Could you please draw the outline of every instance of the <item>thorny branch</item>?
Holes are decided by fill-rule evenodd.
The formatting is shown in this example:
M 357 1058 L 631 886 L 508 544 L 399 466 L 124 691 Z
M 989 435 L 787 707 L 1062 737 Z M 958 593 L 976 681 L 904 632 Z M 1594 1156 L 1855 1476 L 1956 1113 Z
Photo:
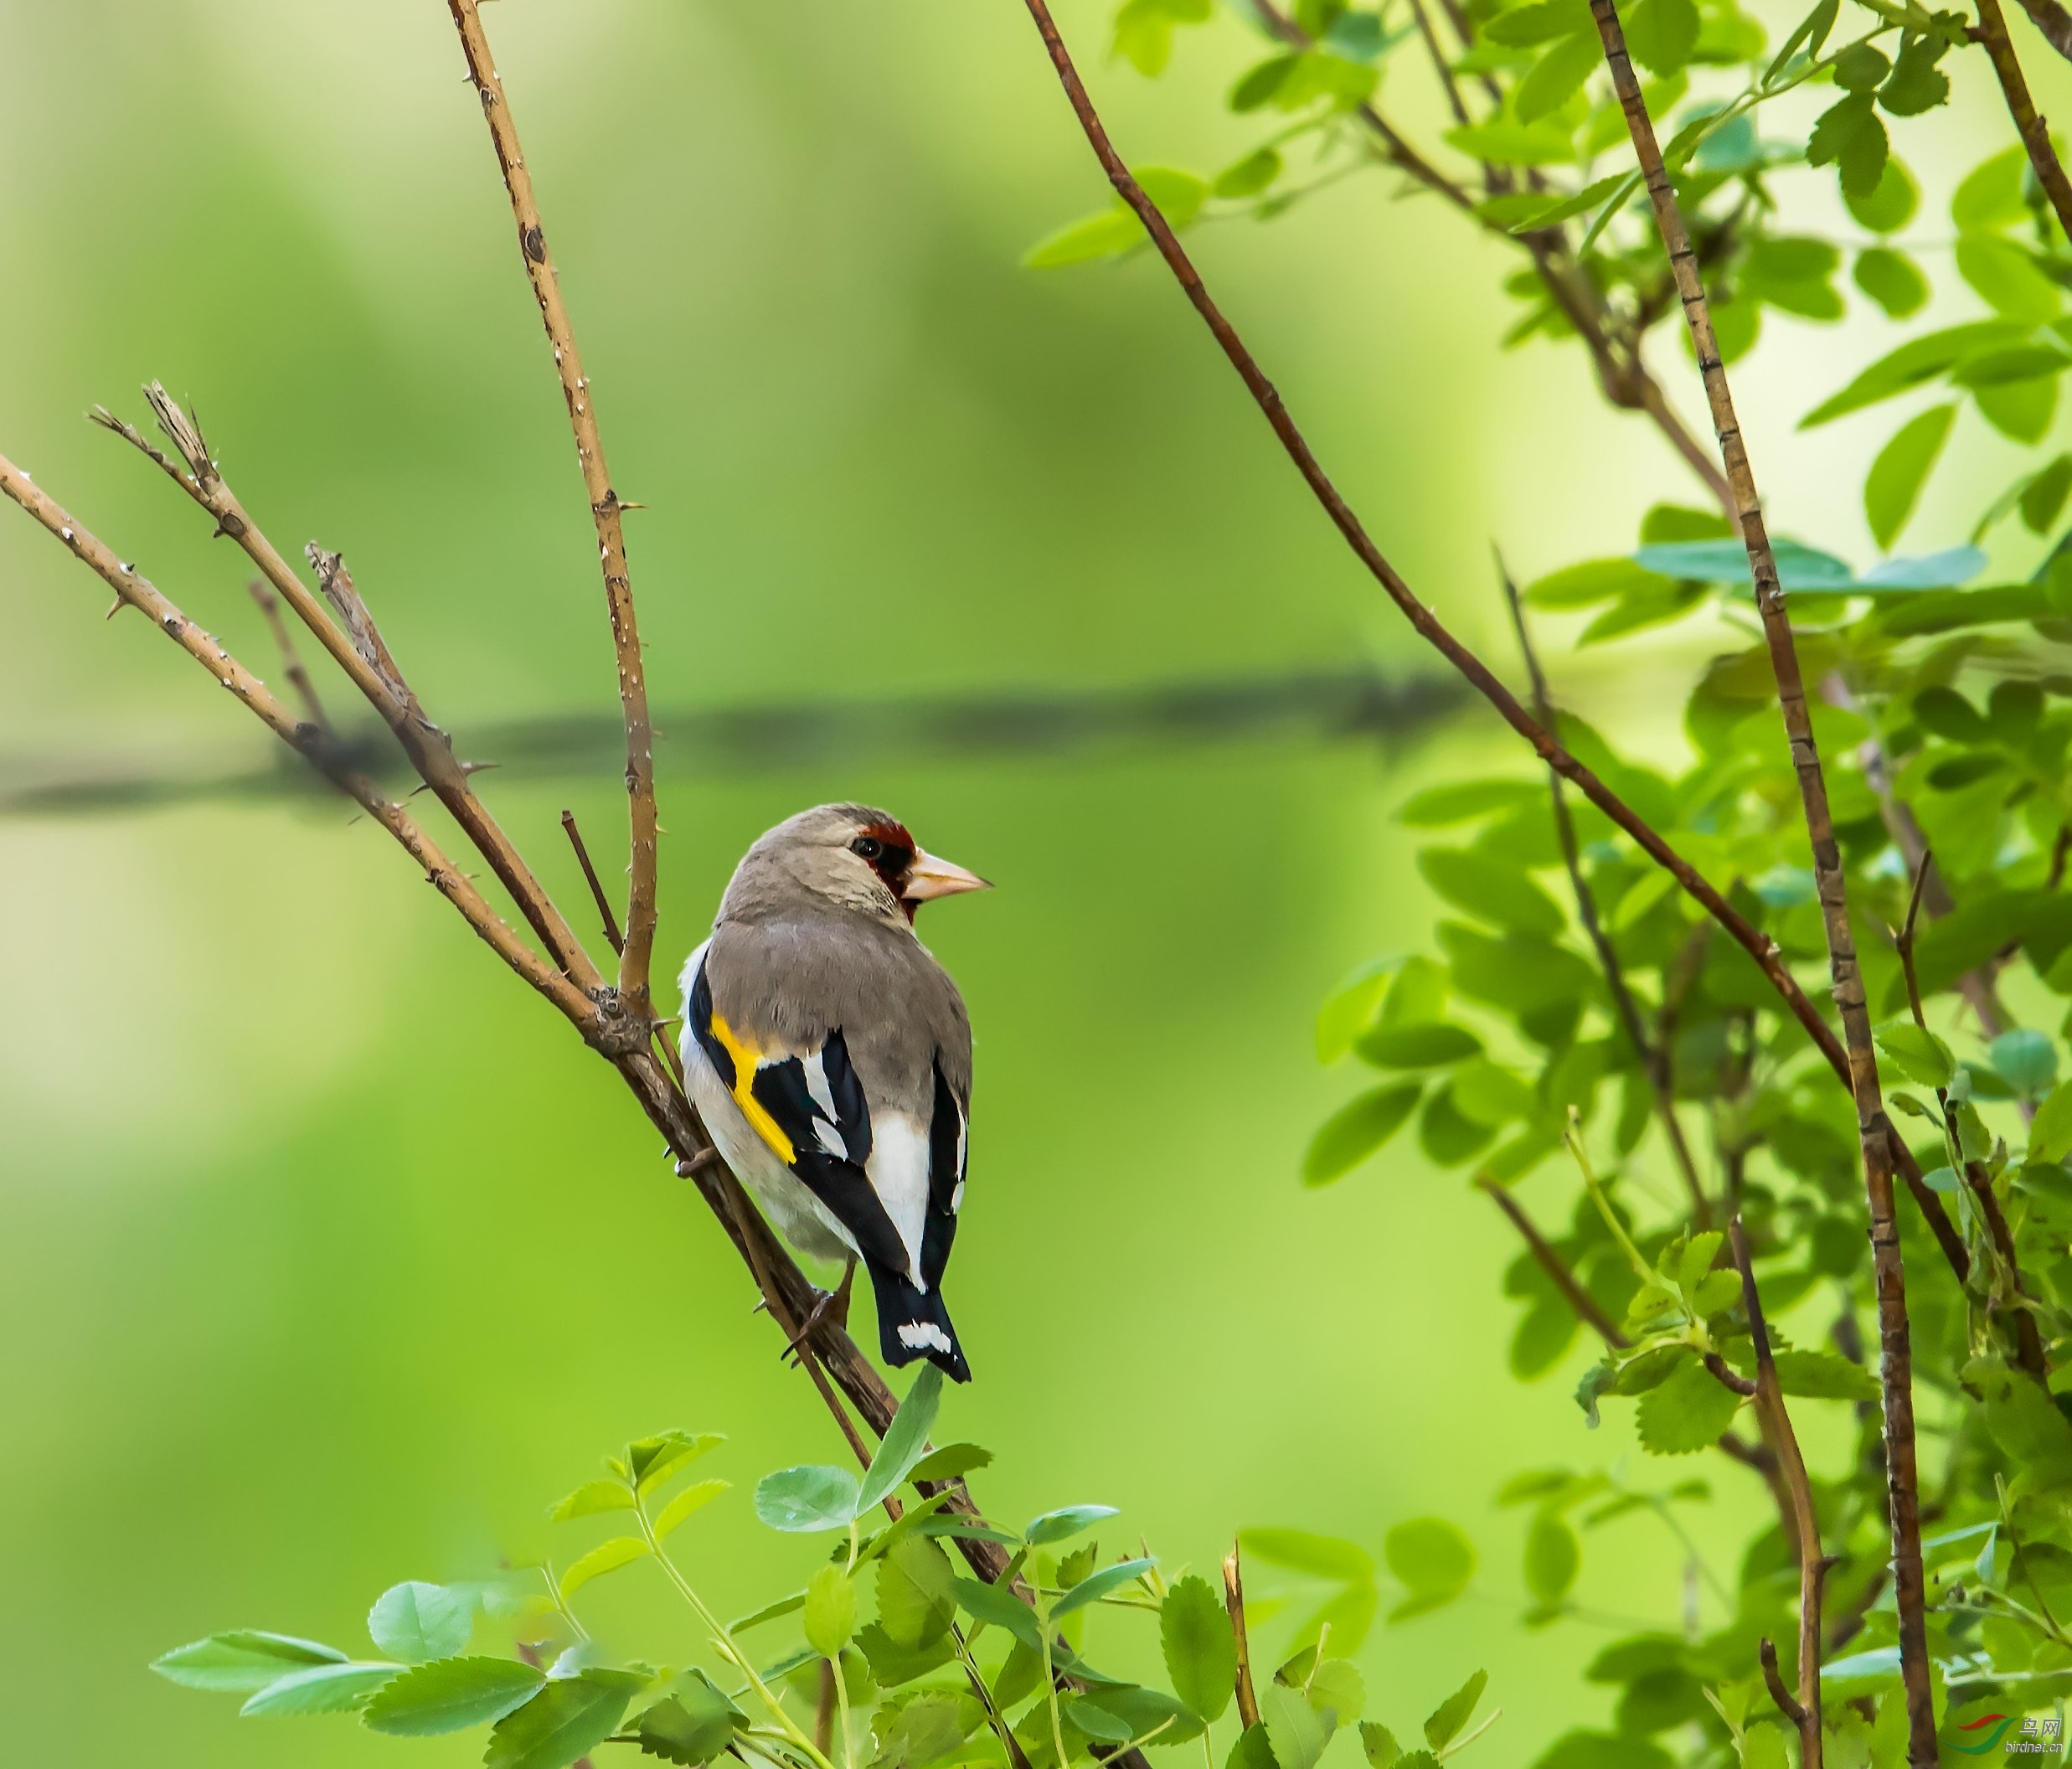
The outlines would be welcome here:
M 2000 0 L 1976 0 L 1979 23 L 1972 34 L 1987 51 L 2008 108 L 2039 183 L 2048 197 L 2066 237 L 2072 240 L 2072 185 L 2052 143 L 2046 120 L 2038 114 L 2010 37 Z
M 1893 1187 L 1894 1137 L 1884 1121 L 1869 1015 L 1848 912 L 1846 883 L 1794 639 L 1743 435 L 1734 408 L 1693 246 L 1628 51 L 1614 0 L 1591 0 L 1591 9 L 1688 323 L 1750 565 L 1802 801 L 1858 1124 L 1879 1312 L 1887 1472 L 1902 1673 L 1909 1719 L 1910 1761 L 1919 1769 L 1930 1769 L 1938 1760 L 1926 1641 L 1910 1331 Z
M 658 823 L 654 788 L 653 740 L 641 646 L 624 543 L 621 499 L 611 483 L 589 381 L 585 375 L 517 133 L 474 0 L 448 0 L 507 187 L 525 269 L 538 301 L 570 416 L 596 534 L 615 646 L 626 735 L 626 782 L 629 802 L 631 850 L 625 946 L 620 956 L 617 991 L 625 1012 L 637 1020 L 650 1017 L 652 952 L 656 934 Z

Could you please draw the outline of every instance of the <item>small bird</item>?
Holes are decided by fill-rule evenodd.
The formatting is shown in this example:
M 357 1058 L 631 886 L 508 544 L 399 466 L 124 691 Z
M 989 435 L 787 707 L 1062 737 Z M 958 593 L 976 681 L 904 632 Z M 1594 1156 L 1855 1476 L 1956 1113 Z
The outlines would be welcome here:
M 839 1289 L 815 1307 L 844 1318 L 858 1257 L 874 1282 L 884 1360 L 897 1367 L 925 1357 L 958 1382 L 971 1373 L 939 1290 L 965 1191 L 972 1070 L 972 1039 L 966 1008 L 953 980 L 918 939 L 912 923 L 922 902 L 990 887 L 987 879 L 921 850 L 905 826 L 884 810 L 836 803 L 800 812 L 760 836 L 740 863 L 724 895 L 711 936 L 690 956 L 681 977 L 685 1006 L 681 1047 L 688 1095 L 724 1159 L 781 1233 L 802 1253 L 848 1262 Z

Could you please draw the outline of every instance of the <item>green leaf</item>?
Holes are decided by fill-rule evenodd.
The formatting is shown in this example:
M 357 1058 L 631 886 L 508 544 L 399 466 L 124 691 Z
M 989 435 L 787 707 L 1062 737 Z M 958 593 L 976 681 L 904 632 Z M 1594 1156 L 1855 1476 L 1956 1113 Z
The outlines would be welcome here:
M 451 1658 L 464 1651 L 472 1632 L 473 1604 L 466 1596 L 436 1585 L 412 1581 L 393 1586 L 379 1599 L 370 1611 L 367 1625 L 373 1641 L 386 1653 L 409 1664 Z
M 284 1676 L 316 1665 L 347 1663 L 348 1655 L 321 1643 L 255 1629 L 221 1632 L 170 1651 L 152 1663 L 152 1670 L 182 1687 L 212 1692 L 242 1693 L 263 1689 Z
M 1482 206 L 1485 212 L 1493 211 L 1497 203 L 1516 203 L 1517 213 L 1499 218 L 1508 231 L 1518 235 L 1536 232 L 1595 211 L 1628 182 L 1625 175 L 1616 174 L 1595 181 L 1569 197 L 1551 199 L 1537 193 L 1518 193 L 1511 197 L 1492 199 Z
M 1311 1705 L 1326 1715 L 1334 1730 L 1349 1727 L 1358 1720 L 1366 1699 L 1365 1686 L 1356 1666 L 1346 1658 L 1332 1658 L 1317 1663 L 1307 1679 L 1307 1694 Z
M 1467 1029 L 1446 1023 L 1391 1024 L 1386 1022 L 1362 1034 L 1354 1042 L 1355 1051 L 1363 1060 L 1379 1067 L 1407 1069 L 1444 1066 L 1482 1054 L 1482 1042 Z
M 853 1634 L 856 1618 L 856 1599 L 853 1587 L 843 1565 L 830 1561 L 818 1568 L 807 1585 L 803 1620 L 807 1642 L 824 1658 L 837 1659 Z
M 1155 1744 L 1162 1747 L 1186 1742 L 1200 1736 L 1204 1729 L 1202 1720 L 1191 1709 L 1173 1697 L 1152 1689 L 1125 1685 L 1097 1685 L 1080 1696 L 1074 1705 L 1095 1709 L 1122 1722 L 1127 1729 L 1125 1737 L 1142 1740 L 1156 1730 Z
M 1694 1355 L 1679 1363 L 1666 1380 L 1642 1395 L 1638 1411 L 1639 1433 L 1643 1449 L 1654 1455 L 1689 1454 L 1712 1447 L 1730 1426 L 1741 1398 L 1715 1380 Z
M 1416 864 L 1429 884 L 1448 903 L 1501 929 L 1549 936 L 1558 935 L 1566 926 L 1566 915 L 1551 897 L 1523 870 L 1508 864 L 1505 858 L 1486 849 L 1426 848 L 1418 854 Z
M 2022 521 L 2033 533 L 2043 536 L 2053 529 L 2072 489 L 2072 454 L 2059 454 L 2025 482 L 2018 499 Z
M 1440 1518 L 1422 1518 L 1404 1521 L 1392 1527 L 1384 1541 L 1384 1556 L 1390 1571 L 1406 1588 L 1407 1596 L 1391 1611 L 1389 1619 L 1392 1623 L 1443 1607 L 1464 1592 L 1476 1570 L 1476 1554 L 1472 1544 L 1456 1527 Z
M 1695 0 L 1641 0 L 1626 13 L 1625 32 L 1632 59 L 1652 73 L 1665 78 L 1680 70 L 1690 59 L 1698 40 L 1700 20 Z
M 1877 456 L 1866 479 L 1863 495 L 1866 513 L 1874 539 L 1881 551 L 1888 551 L 1914 512 L 1922 486 L 1941 451 L 1956 414 L 1954 404 L 1926 409 L 1902 426 Z
M 446 1658 L 415 1666 L 391 1679 L 366 1705 L 361 1718 L 373 1730 L 397 1735 L 426 1736 L 453 1732 L 496 1721 L 531 1698 L 546 1680 L 541 1669 L 513 1659 L 484 1656 Z
M 1227 1760 L 1226 1769 L 1279 1769 L 1265 1725 L 1255 1723 L 1245 1730 L 1233 1746 Z
M 1519 122 L 1530 125 L 1559 111 L 1602 64 L 1602 56 L 1596 34 L 1568 36 L 1553 44 L 1518 85 L 1513 106 Z M 1643 8 L 1670 4 L 1690 4 L 1690 0 L 1641 0 Z
M 559 1584 L 561 1598 L 565 1603 L 577 1590 L 596 1578 L 620 1569 L 647 1554 L 647 1545 L 640 1538 L 624 1536 L 608 1539 L 579 1557 L 561 1575 Z
M 1528 1590 L 1543 1604 L 1559 1604 L 1573 1584 L 1580 1567 L 1580 1544 L 1575 1531 L 1557 1511 L 1542 1509 L 1530 1525 L 1524 1548 L 1523 1572 Z M 1439 1740 L 1434 1745 L 1441 1746 L 1446 1741 Z
M 1949 46 L 1940 36 L 1930 34 L 1915 38 L 1901 48 L 1892 73 L 1878 92 L 1879 103 L 1894 116 L 1910 116 L 1921 114 L 1947 101 L 1951 90 L 1949 78 L 1935 64 Z
M 1332 1735 L 1324 1719 L 1307 1701 L 1300 1690 L 1274 1682 L 1260 1691 L 1259 1707 L 1277 1769 L 1314 1769 Z
M 1057 268 L 1118 256 L 1143 242 L 1147 236 L 1134 212 L 1121 204 L 1065 224 L 1030 247 L 1021 260 L 1025 268 L 1039 270 Z
M 1974 322 L 1932 333 L 1909 341 L 1864 369 L 1851 383 L 1801 420 L 1800 428 L 1811 428 L 1910 389 L 1947 372 L 1968 358 L 2020 344 L 2027 336 L 2026 330 L 2002 320 Z
M 696 1483 L 678 1493 L 656 1518 L 653 1526 L 657 1538 L 665 1539 L 687 1519 L 724 1492 L 730 1489 L 731 1482 L 715 1478 Z
M 1548 792 L 1544 784 L 1524 781 L 1497 779 L 1465 781 L 1429 788 L 1413 796 L 1397 812 L 1398 821 L 1414 828 L 1447 827 L 1482 818 L 1496 813 L 1516 811 L 1523 805 L 1544 802 Z M 1385 961 L 1392 969 L 1397 961 Z
M 1577 34 L 1590 34 L 1595 46 L 1595 24 L 1587 5 L 1576 0 L 1536 0 L 1531 3 L 1497 13 L 1482 28 L 1482 35 L 1490 42 L 1512 48 L 1530 48 Z
M 2027 325 L 2043 325 L 2057 317 L 2063 306 L 2062 291 L 2030 252 L 2012 240 L 1988 234 L 1968 234 L 1958 239 L 1955 258 L 1960 275 L 1987 303 L 2008 321 Z
M 1320 1062 L 1332 1063 L 1350 1049 L 1356 1035 L 1371 1023 L 1391 977 L 1403 961 L 1391 957 L 1371 961 L 1357 967 L 1336 987 L 1320 1008 L 1316 1028 L 1316 1044 Z
M 1363 1721 L 1358 1728 L 1363 1751 L 1370 1769 L 1396 1769 L 1403 1756 L 1400 1745 L 1390 1730 L 1379 1722 Z
M 348 1663 L 317 1665 L 288 1674 L 249 1697 L 239 1710 L 241 1717 L 296 1716 L 356 1710 L 367 1695 L 393 1679 L 405 1668 L 397 1663 Z
M 879 1623 L 894 1643 L 914 1650 L 930 1644 L 942 1636 L 954 1616 L 954 1576 L 943 1550 L 925 1537 L 903 1537 L 879 1560 L 876 1576 Z
M 1214 195 L 1229 200 L 1256 195 L 1271 186 L 1279 177 L 1284 164 L 1280 152 L 1270 147 L 1262 147 L 1233 163 L 1217 176 L 1212 188 Z
M 2047 377 L 1973 386 L 1974 401 L 1981 415 L 2002 434 L 2018 442 L 2032 446 L 2041 441 L 2049 429 L 2059 394 L 2054 370 Z
M 969 1578 L 957 1577 L 952 1582 L 959 1605 L 975 1619 L 1002 1628 L 1036 1651 L 1042 1651 L 1044 1642 L 1034 1612 L 1011 1592 Z
M 1896 156 L 1889 157 L 1877 186 L 1867 194 L 1847 199 L 1847 206 L 1859 224 L 1875 234 L 1889 235 L 1904 229 L 1918 209 L 1920 188 L 1905 166 Z
M 966 1735 L 959 1699 L 951 1696 L 919 1693 L 888 1717 L 880 1716 L 884 1731 L 876 1769 L 921 1769 L 954 1753 L 963 1742 Z
M 591 1669 L 573 1677 L 549 1679 L 533 1698 L 501 1720 L 492 1730 L 482 1769 L 564 1769 L 613 1734 L 633 1694 L 642 1688 L 645 1679 L 631 1673 Z
M 1471 1718 L 1487 1684 L 1487 1671 L 1478 1670 L 1426 1718 L 1423 1729 L 1428 1743 L 1435 1752 L 1444 1751 Z
M 1160 1637 L 1164 1660 L 1175 1694 L 1206 1723 L 1219 1719 L 1233 1697 L 1236 1665 L 1234 1638 L 1225 1603 L 1215 1590 L 1200 1576 L 1189 1575 L 1173 1583 L 1160 1607 Z
M 1904 318 L 1919 311 L 1926 302 L 1930 291 L 1926 280 L 1910 256 L 1894 249 L 1878 247 L 1858 253 L 1852 274 L 1857 286 L 1893 319 Z
M 1156 1563 L 1147 1557 L 1120 1562 L 1095 1571 L 1065 1591 L 1052 1605 L 1049 1612 L 1054 1622 L 1079 1609 L 1099 1601 L 1113 1592 L 1137 1581 Z
M 2072 1151 L 2072 1080 L 2059 1085 L 2041 1104 L 2030 1126 L 2026 1159 L 2032 1163 L 2062 1162 Z
M 782 1470 L 765 1477 L 758 1484 L 754 1502 L 758 1519 L 773 1529 L 791 1533 L 809 1533 L 848 1527 L 860 1514 L 860 1489 L 856 1475 L 844 1468 L 809 1464 Z
M 1857 42 L 1842 51 L 1834 60 L 1832 78 L 1837 88 L 1854 94 L 1874 90 L 1885 78 L 1893 64 L 1882 50 L 1871 43 Z
M 1962 180 L 1952 195 L 1951 218 L 1961 233 L 1996 230 L 2020 224 L 2029 217 L 2022 188 L 2028 164 L 2025 150 L 2018 145 L 1991 157 Z
M 1410 1082 L 1378 1087 L 1359 1096 L 1327 1121 L 1313 1137 L 1303 1164 L 1304 1184 L 1318 1187 L 1337 1179 L 1378 1151 L 1399 1130 L 1416 1106 L 1422 1090 L 1418 1083 Z
M 1271 1565 L 1316 1577 L 1347 1582 L 1371 1582 L 1376 1572 L 1372 1557 L 1355 1543 L 1342 1539 L 1294 1529 L 1262 1528 L 1241 1530 L 1239 1539 L 1246 1554 Z
M 1879 1400 L 1881 1392 L 1876 1375 L 1834 1353 L 1812 1349 L 1786 1349 L 1776 1352 L 1773 1357 L 1781 1389 L 1787 1395 L 1868 1402 Z
M 1023 1531 L 1023 1539 L 1030 1547 L 1044 1546 L 1075 1536 L 1095 1524 L 1119 1514 L 1116 1508 L 1095 1503 L 1067 1507 L 1045 1513 L 1031 1520 Z
M 878 1447 L 863 1477 L 853 1513 L 858 1516 L 875 1508 L 905 1481 L 910 1471 L 927 1453 L 927 1440 L 939 1408 L 943 1376 L 940 1368 L 925 1361 Z
M 586 1483 L 560 1499 L 549 1512 L 551 1521 L 565 1521 L 585 1516 L 634 1509 L 635 1502 L 633 1493 L 625 1483 L 616 1480 L 597 1480 Z
M 1522 593 L 1528 605 L 1553 611 L 1568 611 L 1613 601 L 1637 591 L 1667 588 L 1671 580 L 1636 564 L 1631 558 L 1623 556 L 1589 561 L 1558 570 L 1533 582 Z
M 1941 1039 L 1909 1021 L 1894 1021 L 1877 1028 L 1874 1035 L 1879 1047 L 1909 1078 L 1922 1085 L 1936 1088 L 1947 1087 L 1956 1073 L 1956 1059 Z
M 1453 1106 L 1471 1122 L 1494 1130 L 1517 1121 L 1533 1119 L 1539 1112 L 1539 1101 L 1531 1084 L 1513 1071 L 1482 1058 L 1462 1065 L 1450 1082 Z
M 1844 197 L 1870 198 L 1878 188 L 1889 155 L 1889 139 L 1884 124 L 1875 113 L 1874 95 L 1868 91 L 1847 95 L 1818 118 L 1806 150 L 1808 162 L 1814 165 L 1836 164 Z
M 1501 116 L 1484 122 L 1449 129 L 1442 138 L 1470 157 L 1501 163 L 1534 165 L 1564 162 L 1573 158 L 1572 132 L 1550 119 L 1528 124 Z
M 637 1729 L 641 1750 L 646 1754 L 687 1768 L 715 1761 L 731 1745 L 739 1710 L 702 1673 L 693 1670 L 678 1679 L 671 1694 L 646 1709 L 638 1717 Z
M 708 1433 L 693 1434 L 677 1429 L 629 1445 L 626 1467 L 643 1496 L 652 1493 L 690 1462 L 703 1457 L 727 1441 L 723 1434 Z
M 1988 1048 L 1988 1058 L 1994 1069 L 2023 1096 L 2034 1097 L 2050 1091 L 2057 1077 L 2059 1060 L 2055 1045 L 2047 1035 L 2033 1029 L 2017 1029 L 1994 1038 Z
M 927 1455 L 911 1469 L 910 1478 L 917 1482 L 939 1483 L 961 1477 L 990 1465 L 994 1459 L 992 1452 L 976 1444 L 966 1442 L 950 1444 Z

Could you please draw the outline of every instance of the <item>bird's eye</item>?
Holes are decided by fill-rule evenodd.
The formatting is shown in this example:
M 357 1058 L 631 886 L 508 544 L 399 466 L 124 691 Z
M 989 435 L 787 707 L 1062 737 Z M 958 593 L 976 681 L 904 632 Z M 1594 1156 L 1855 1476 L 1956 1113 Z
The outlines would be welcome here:
M 883 843 L 875 837 L 863 835 L 854 839 L 850 845 L 853 852 L 869 862 L 875 862 L 884 854 Z

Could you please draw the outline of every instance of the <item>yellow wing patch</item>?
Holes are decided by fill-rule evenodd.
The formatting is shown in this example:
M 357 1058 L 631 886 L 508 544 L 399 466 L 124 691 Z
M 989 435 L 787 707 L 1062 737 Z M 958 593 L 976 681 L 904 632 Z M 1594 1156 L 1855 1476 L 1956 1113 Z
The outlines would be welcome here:
M 714 1011 L 710 1017 L 711 1032 L 732 1059 L 734 1077 L 731 1093 L 746 1120 L 788 1168 L 795 1161 L 795 1145 L 763 1105 L 753 1096 L 752 1085 L 760 1053 L 743 1043 L 720 1014 Z

